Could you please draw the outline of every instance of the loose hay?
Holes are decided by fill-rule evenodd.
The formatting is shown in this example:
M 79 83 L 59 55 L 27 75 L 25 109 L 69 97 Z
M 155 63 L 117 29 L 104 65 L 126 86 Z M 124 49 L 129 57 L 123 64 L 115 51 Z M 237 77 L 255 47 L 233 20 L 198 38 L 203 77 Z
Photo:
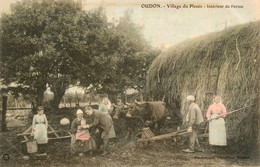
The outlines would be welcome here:
M 187 111 L 185 102 L 187 95 L 195 95 L 196 101 L 202 109 L 204 116 L 208 107 L 212 102 L 213 95 L 217 94 L 221 95 L 223 99 L 223 103 L 229 111 L 235 109 L 241 108 L 257 102 L 258 95 L 257 90 L 259 83 L 260 23 L 260 21 L 250 23 L 229 28 L 224 31 L 209 34 L 183 42 L 168 49 L 155 59 L 149 70 L 147 78 L 147 93 L 155 100 L 159 100 L 165 97 L 165 101 L 173 112 L 183 117 Z M 243 141 L 243 143 L 248 143 L 257 138 L 258 127 L 257 122 L 258 113 L 256 109 L 256 105 L 239 112 L 235 113 L 229 116 L 226 120 L 228 139 L 232 139 L 232 141 Z

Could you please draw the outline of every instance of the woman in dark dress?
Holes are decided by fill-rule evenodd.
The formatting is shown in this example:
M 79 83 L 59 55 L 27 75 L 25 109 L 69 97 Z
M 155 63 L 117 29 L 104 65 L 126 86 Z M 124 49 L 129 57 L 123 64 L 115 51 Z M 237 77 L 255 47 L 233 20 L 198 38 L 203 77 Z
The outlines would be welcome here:
M 83 111 L 79 109 L 78 111 L 77 109 L 77 118 L 74 119 L 71 125 L 71 134 L 72 132 L 71 141 L 71 148 L 70 150 L 72 154 L 78 154 L 82 156 L 85 153 L 89 151 L 97 149 L 96 148 L 96 143 L 94 139 L 90 136 L 89 140 L 87 140 L 82 146 L 82 143 L 78 142 L 77 142 L 76 138 L 76 134 L 78 130 L 78 126 L 82 125 L 81 124 L 81 120 L 84 119 L 83 116 Z

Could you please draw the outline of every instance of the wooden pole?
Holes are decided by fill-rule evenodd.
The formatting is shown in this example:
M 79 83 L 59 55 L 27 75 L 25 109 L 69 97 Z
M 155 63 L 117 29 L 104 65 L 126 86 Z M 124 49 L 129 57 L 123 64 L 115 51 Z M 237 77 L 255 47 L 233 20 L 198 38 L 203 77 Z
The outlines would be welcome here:
M 249 105 L 245 107 L 234 110 L 231 111 L 226 114 L 227 115 L 240 111 L 244 109 L 252 106 L 256 104 L 252 104 L 250 105 Z M 222 117 L 223 116 L 218 116 L 218 117 L 207 120 L 203 121 L 205 122 L 209 122 L 209 121 L 217 119 Z
M 174 132 L 170 133 L 157 136 L 155 136 L 150 138 L 144 139 L 140 139 L 136 141 L 139 142 L 152 141 L 165 140 L 163 139 L 168 139 L 172 137 L 183 135 L 185 135 L 191 132 L 182 132 L 180 133 Z
M 7 107 L 7 101 L 8 97 L 6 95 L 2 95 L 3 99 L 2 104 L 2 114 L 1 129 L 3 131 L 7 131 L 6 117 Z
M 64 99 L 63 103 L 64 101 L 64 107 L 66 107 L 66 98 L 65 95 L 63 99 Z

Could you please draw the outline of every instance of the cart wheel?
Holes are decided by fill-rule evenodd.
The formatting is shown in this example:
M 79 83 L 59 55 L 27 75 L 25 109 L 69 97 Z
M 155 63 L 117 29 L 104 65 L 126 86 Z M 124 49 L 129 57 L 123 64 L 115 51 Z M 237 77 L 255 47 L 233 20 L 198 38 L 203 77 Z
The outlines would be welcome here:
M 174 138 L 171 138 L 163 140 L 163 144 L 168 147 L 169 146 L 175 145 L 177 141 L 176 142 L 176 138 L 172 137 Z
M 150 142 L 148 141 L 140 142 L 139 140 L 139 142 L 136 140 L 142 139 L 142 131 L 138 132 L 135 136 L 135 140 L 134 140 L 136 147 L 143 148 L 145 148 L 149 146 Z
M 146 148 L 150 145 L 151 142 L 150 141 L 146 141 L 144 142 L 143 143 L 143 147 Z
M 134 142 L 136 146 L 137 147 L 142 148 L 140 147 L 144 147 L 144 142 L 138 142 L 139 139 L 142 139 L 142 132 L 141 131 L 139 132 L 135 135 Z

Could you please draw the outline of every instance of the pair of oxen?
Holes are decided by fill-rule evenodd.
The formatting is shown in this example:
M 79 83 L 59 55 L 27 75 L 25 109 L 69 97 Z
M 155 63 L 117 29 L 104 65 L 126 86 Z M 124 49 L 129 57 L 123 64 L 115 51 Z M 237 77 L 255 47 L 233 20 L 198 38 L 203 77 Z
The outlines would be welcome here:
M 137 102 L 126 105 L 122 105 L 118 106 L 119 105 L 114 105 L 114 113 L 115 113 L 113 117 L 114 120 L 118 120 L 120 118 L 127 120 L 128 124 L 127 131 L 128 129 L 127 137 L 134 137 L 129 135 L 130 132 L 132 136 L 134 132 L 135 133 L 136 128 L 140 130 L 141 128 L 145 127 L 149 127 L 154 131 L 158 130 L 162 127 L 165 122 L 167 109 L 166 106 L 165 102 L 159 101 L 155 101 L 157 102 Z

